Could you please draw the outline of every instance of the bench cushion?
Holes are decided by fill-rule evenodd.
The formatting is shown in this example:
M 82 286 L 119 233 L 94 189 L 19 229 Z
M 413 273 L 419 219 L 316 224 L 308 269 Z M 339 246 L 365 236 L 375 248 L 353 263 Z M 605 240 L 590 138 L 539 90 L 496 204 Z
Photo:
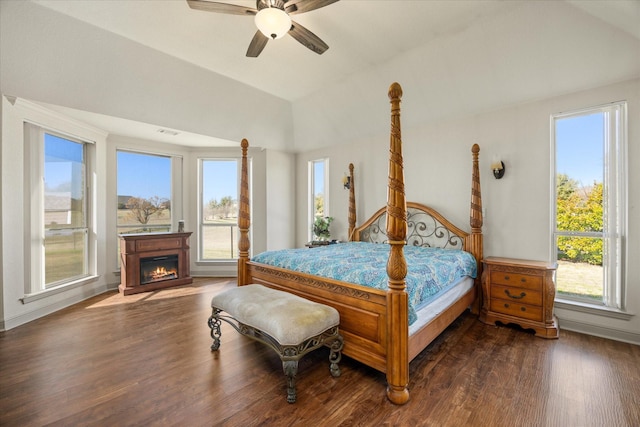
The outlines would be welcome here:
M 336 309 L 322 304 L 316 303 L 283 291 L 276 290 L 257 284 L 251 284 L 230 289 L 214 296 L 211 302 L 212 307 L 225 311 L 239 322 L 257 329 L 272 336 L 282 345 L 297 345 L 308 339 L 321 334 L 325 331 L 339 324 L 339 314 Z

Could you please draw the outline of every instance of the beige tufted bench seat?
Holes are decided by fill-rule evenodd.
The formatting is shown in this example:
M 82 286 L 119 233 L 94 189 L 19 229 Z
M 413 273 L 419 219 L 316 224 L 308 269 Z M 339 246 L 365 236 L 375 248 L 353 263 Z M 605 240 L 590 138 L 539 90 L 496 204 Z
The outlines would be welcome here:
M 293 404 L 296 400 L 295 380 L 298 368 L 298 361 L 306 354 L 325 345 L 330 348 L 329 358 L 331 375 L 337 378 L 340 374 L 339 363 L 344 340 L 339 332 L 339 313 L 334 308 L 307 300 L 292 294 L 256 284 L 251 284 L 227 290 L 213 297 L 211 302 L 212 312 L 208 322 L 213 340 L 211 351 L 216 351 L 220 348 L 221 326 L 222 320 L 230 324 L 241 334 L 265 344 L 277 352 L 282 361 L 284 372 L 287 378 L 287 401 Z

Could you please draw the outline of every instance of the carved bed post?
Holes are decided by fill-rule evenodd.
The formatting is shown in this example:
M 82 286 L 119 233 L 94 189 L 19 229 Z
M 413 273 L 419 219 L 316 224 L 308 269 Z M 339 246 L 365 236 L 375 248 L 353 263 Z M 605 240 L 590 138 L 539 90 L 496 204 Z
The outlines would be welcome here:
M 389 287 L 387 294 L 387 384 L 387 395 L 390 401 L 396 404 L 405 404 L 409 398 L 408 384 L 409 380 L 408 335 L 408 296 L 406 292 L 406 283 L 407 265 L 403 249 L 406 242 L 407 224 L 406 203 L 404 185 L 403 163 L 400 118 L 400 102 L 402 95 L 401 85 L 394 83 L 389 87 L 389 96 L 391 104 L 391 121 L 388 190 L 386 213 L 386 226 L 390 249 L 387 265 L 387 271 Z
M 240 201 L 238 219 L 239 236 L 238 245 L 239 254 L 238 263 L 238 286 L 242 286 L 248 284 L 247 271 L 246 264 L 249 259 L 249 253 L 250 243 L 248 235 L 250 224 L 249 186 L 247 162 L 247 153 L 249 145 L 248 140 L 244 139 L 241 142 L 242 151 L 241 172 Z
M 354 170 L 354 166 L 352 162 L 349 165 L 350 176 L 349 199 L 348 224 L 348 241 L 353 241 L 356 222 L 356 210 L 355 191 Z
M 477 276 L 475 282 L 477 293 L 477 297 L 472 307 L 472 312 L 478 315 L 482 302 L 481 279 L 482 271 L 483 249 L 483 237 L 482 230 L 483 222 L 482 203 L 480 179 L 479 166 L 479 154 L 480 148 L 478 144 L 474 144 L 471 149 L 472 153 L 472 177 L 471 200 L 470 214 L 471 240 L 469 251 L 473 254 L 476 259 L 478 268 Z

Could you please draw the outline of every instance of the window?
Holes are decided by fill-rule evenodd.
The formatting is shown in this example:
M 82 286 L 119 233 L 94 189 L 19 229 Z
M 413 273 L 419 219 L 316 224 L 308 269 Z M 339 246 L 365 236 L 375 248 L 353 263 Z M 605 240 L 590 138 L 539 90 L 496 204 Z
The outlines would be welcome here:
M 199 204 L 200 206 L 199 260 L 226 260 L 237 259 L 238 255 L 237 241 L 238 237 L 238 229 L 237 224 L 239 208 L 238 202 L 239 196 L 239 165 L 237 159 L 201 159 L 200 163 L 201 177 Z
M 171 157 L 120 150 L 117 153 L 117 195 L 118 199 L 117 218 L 117 230 L 118 234 L 165 232 L 170 231 L 172 222 L 171 211 L 171 184 L 172 180 Z
M 25 122 L 25 145 L 26 182 L 31 191 L 31 197 L 27 202 L 28 212 L 31 212 L 30 230 L 27 234 L 31 236 L 30 252 L 31 279 L 24 290 L 27 295 L 66 285 L 88 276 L 90 267 L 89 221 L 88 208 L 91 196 L 87 179 L 88 173 L 87 151 L 92 144 L 51 131 Z
M 45 289 L 68 281 L 86 276 L 88 271 L 88 230 L 87 226 L 85 148 L 84 144 L 44 132 L 44 227 Z
M 309 191 L 308 228 L 308 240 L 310 241 L 314 239 L 313 230 L 313 226 L 314 222 L 317 217 L 325 217 L 329 216 L 328 177 L 328 169 L 329 159 L 321 159 L 317 160 L 309 161 L 308 165 L 309 177 Z
M 558 263 L 557 278 L 557 298 L 619 309 L 623 309 L 623 245 L 625 232 L 626 172 L 626 151 L 625 128 L 626 106 L 624 102 L 552 116 L 555 162 L 554 185 L 554 242 Z

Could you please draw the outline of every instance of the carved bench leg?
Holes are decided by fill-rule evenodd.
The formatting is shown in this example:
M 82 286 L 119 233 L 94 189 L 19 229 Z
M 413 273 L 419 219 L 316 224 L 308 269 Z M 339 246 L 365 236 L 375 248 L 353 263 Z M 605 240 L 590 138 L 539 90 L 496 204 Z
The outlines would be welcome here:
M 283 366 L 283 371 L 287 378 L 287 403 L 295 403 L 296 399 L 296 384 L 295 386 L 297 372 L 298 368 L 298 360 L 290 360 L 282 362 Z
M 319 335 L 310 338 L 296 345 L 282 345 L 272 336 L 256 328 L 241 323 L 230 315 L 223 315 L 221 309 L 213 307 L 212 313 L 208 320 L 208 324 L 213 342 L 211 346 L 211 351 L 216 351 L 220 348 L 221 328 L 222 319 L 229 324 L 242 335 L 267 345 L 275 351 L 281 357 L 284 373 L 287 379 L 287 401 L 294 404 L 297 398 L 296 389 L 296 378 L 299 360 L 308 353 L 326 344 L 330 347 L 329 359 L 331 376 L 338 377 L 341 373 L 338 364 L 341 360 L 343 345 L 343 338 L 340 334 L 337 326 L 333 327 Z
M 329 359 L 330 363 L 330 372 L 333 377 L 340 377 L 341 373 L 338 363 L 341 361 L 341 352 L 343 348 L 343 338 L 339 333 L 331 344 L 330 349 Z
M 221 322 L 220 317 L 221 309 L 213 308 L 212 314 L 208 320 L 208 324 L 211 330 L 211 336 L 213 340 L 213 344 L 211 346 L 211 351 L 216 351 L 220 348 L 221 326 Z

